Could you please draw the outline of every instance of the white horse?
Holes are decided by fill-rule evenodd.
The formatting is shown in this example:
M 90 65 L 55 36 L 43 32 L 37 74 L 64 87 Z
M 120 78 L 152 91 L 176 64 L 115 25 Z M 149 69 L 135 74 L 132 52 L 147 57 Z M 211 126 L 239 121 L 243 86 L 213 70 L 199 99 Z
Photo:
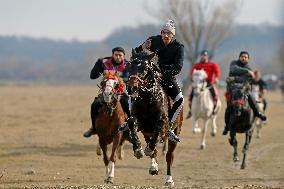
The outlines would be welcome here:
M 216 110 L 216 112 L 213 116 L 213 110 L 214 104 L 212 95 L 211 95 L 206 81 L 207 75 L 205 71 L 203 70 L 194 70 L 193 73 L 193 80 L 192 89 L 194 90 L 191 108 L 192 116 L 192 127 L 193 133 L 197 133 L 201 132 L 201 128 L 198 127 L 198 119 L 202 119 L 204 122 L 203 134 L 200 148 L 203 149 L 206 147 L 205 140 L 206 135 L 207 127 L 209 123 L 209 120 L 212 120 L 212 127 L 211 136 L 215 136 L 217 131 L 216 118 L 221 109 L 221 102 L 219 98 L 218 100 Z
M 255 99 L 257 104 L 258 104 L 260 112 L 263 113 L 264 113 L 264 105 L 263 100 L 260 95 L 260 87 L 257 85 L 252 85 L 252 91 L 251 93 L 252 95 Z M 261 135 L 260 131 L 262 127 L 262 125 L 266 122 L 263 122 L 260 118 L 256 117 L 254 123 L 257 132 L 256 133 L 256 137 L 259 138 L 261 137 Z

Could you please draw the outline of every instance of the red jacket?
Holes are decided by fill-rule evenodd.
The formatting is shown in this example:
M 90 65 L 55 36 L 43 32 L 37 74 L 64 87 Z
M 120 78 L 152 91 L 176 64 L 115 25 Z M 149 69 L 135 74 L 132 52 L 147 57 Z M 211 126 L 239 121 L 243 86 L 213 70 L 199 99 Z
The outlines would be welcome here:
M 198 62 L 200 63 L 195 63 L 193 67 L 192 66 L 191 74 L 190 74 L 192 79 L 192 74 L 194 69 L 199 70 L 204 69 L 204 70 L 207 74 L 208 78 L 207 76 L 207 81 L 211 83 L 212 84 L 214 84 L 214 75 L 215 77 L 215 78 L 219 80 L 220 78 L 220 70 L 218 66 L 215 62 L 206 62 L 208 63 Z

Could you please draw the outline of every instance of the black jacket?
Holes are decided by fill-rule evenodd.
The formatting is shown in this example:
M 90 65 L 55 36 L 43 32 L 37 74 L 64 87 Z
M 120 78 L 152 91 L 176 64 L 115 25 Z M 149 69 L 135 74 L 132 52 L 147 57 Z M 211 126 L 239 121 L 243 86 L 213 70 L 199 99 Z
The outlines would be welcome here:
M 164 78 L 174 78 L 175 75 L 179 74 L 181 70 L 183 65 L 184 55 L 184 45 L 174 39 L 171 43 L 166 46 L 165 45 L 160 34 L 156 36 L 153 36 L 148 39 L 151 39 L 151 44 L 150 51 L 157 53 L 158 57 L 158 64 L 161 70 L 162 74 Z M 136 53 L 137 52 L 141 52 L 143 50 L 141 44 L 139 47 L 135 48 Z
M 235 60 L 230 63 L 230 67 L 229 76 L 235 77 L 235 82 L 240 83 L 247 83 L 251 84 L 252 80 L 252 78 L 250 78 L 249 71 L 251 71 L 251 69 L 249 65 L 248 64 L 244 64 L 239 61 L 240 60 Z

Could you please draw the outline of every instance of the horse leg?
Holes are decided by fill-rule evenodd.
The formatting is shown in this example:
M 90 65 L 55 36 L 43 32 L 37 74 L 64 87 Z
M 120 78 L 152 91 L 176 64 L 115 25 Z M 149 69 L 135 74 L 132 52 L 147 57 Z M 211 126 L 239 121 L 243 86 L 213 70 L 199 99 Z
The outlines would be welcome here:
M 113 142 L 111 155 L 109 161 L 108 165 L 107 166 L 107 171 L 106 176 L 105 183 L 109 184 L 113 184 L 114 172 L 114 167 L 116 160 L 116 156 L 117 150 L 120 144 L 120 142 L 122 135 L 119 131 L 114 138 Z
M 169 187 L 173 187 L 174 186 L 174 182 L 172 178 L 171 171 L 171 167 L 173 163 L 174 157 L 174 151 L 177 145 L 177 143 L 172 141 L 168 140 L 168 150 L 166 155 L 167 167 L 167 172 L 165 186 Z
M 234 149 L 233 156 L 233 161 L 235 162 L 239 161 L 237 150 L 237 144 L 238 146 L 236 138 L 236 132 L 234 131 L 230 131 L 230 137 L 229 141 L 231 145 L 232 145 Z
M 100 156 L 102 155 L 102 151 L 100 145 L 96 145 L 96 153 L 99 157 Z
M 217 131 L 217 127 L 216 120 L 217 116 L 215 115 L 213 115 L 212 118 L 212 127 L 211 136 L 214 137 L 216 136 Z
M 159 133 L 154 133 L 154 134 L 150 139 L 149 137 L 149 142 L 145 141 L 147 142 L 147 145 L 144 151 L 145 155 L 147 156 L 151 156 L 153 155 L 156 148 L 156 146 L 158 139 Z
M 117 151 L 118 159 L 122 160 L 124 157 L 124 149 L 123 148 L 124 144 L 124 140 L 122 141 L 121 141 L 119 146 L 118 147 Z
M 204 126 L 202 138 L 200 149 L 205 149 L 206 147 L 206 134 L 209 121 L 209 119 L 205 119 L 207 120 L 204 120 Z
M 192 119 L 192 131 L 195 135 L 195 133 L 200 133 L 201 131 L 201 130 L 198 126 L 198 124 L 196 116 L 193 114 Z
M 137 135 L 137 129 L 136 127 L 137 119 L 133 117 L 130 117 L 128 121 L 129 131 L 130 140 L 133 146 L 134 156 L 138 159 L 142 158 L 144 155 L 143 149 L 142 149 L 140 141 Z
M 247 152 L 249 148 L 249 145 L 251 141 L 252 135 L 252 131 L 247 131 L 246 133 L 246 137 L 245 144 L 242 151 L 243 153 L 243 160 L 241 165 L 241 169 L 245 169 L 246 165 L 246 158 Z
M 261 136 L 260 130 L 262 126 L 262 122 L 258 117 L 255 121 L 256 131 L 257 131 L 256 136 L 256 138 L 260 138 Z
M 107 145 L 104 141 L 100 140 L 99 139 L 100 148 L 102 149 L 103 155 L 103 159 L 106 169 L 106 177 L 107 179 L 109 171 L 109 165 L 108 167 L 109 163 L 109 159 L 107 153 Z M 106 179 L 105 180 L 103 180 L 107 183 Z
M 155 149 L 153 154 L 150 156 L 151 162 L 149 170 L 149 174 L 152 175 L 158 175 L 158 164 L 156 159 L 157 155 L 157 150 Z
M 163 140 L 163 144 L 162 153 L 163 156 L 166 155 L 167 151 L 167 148 L 168 140 L 166 136 Z

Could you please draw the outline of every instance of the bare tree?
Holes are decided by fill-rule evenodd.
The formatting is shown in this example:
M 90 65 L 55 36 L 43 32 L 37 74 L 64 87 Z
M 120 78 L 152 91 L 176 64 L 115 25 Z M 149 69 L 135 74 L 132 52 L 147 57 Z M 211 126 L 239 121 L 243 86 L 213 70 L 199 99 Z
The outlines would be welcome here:
M 205 49 L 209 50 L 210 54 L 209 59 L 213 57 L 217 49 L 228 37 L 230 33 L 236 16 L 242 4 L 241 0 L 227 0 L 220 4 L 215 4 L 216 1 L 208 0 L 205 1 L 201 0 L 163 0 L 159 11 L 154 11 L 152 9 L 151 14 L 155 12 L 159 15 L 153 15 L 157 18 L 164 21 L 168 19 L 174 20 L 176 25 L 176 37 L 181 41 L 182 41 L 185 47 L 185 55 L 190 65 L 191 70 L 193 63 L 197 61 L 198 56 L 201 50 Z M 190 83 L 189 75 L 184 81 L 184 86 L 183 91 L 186 92 Z

